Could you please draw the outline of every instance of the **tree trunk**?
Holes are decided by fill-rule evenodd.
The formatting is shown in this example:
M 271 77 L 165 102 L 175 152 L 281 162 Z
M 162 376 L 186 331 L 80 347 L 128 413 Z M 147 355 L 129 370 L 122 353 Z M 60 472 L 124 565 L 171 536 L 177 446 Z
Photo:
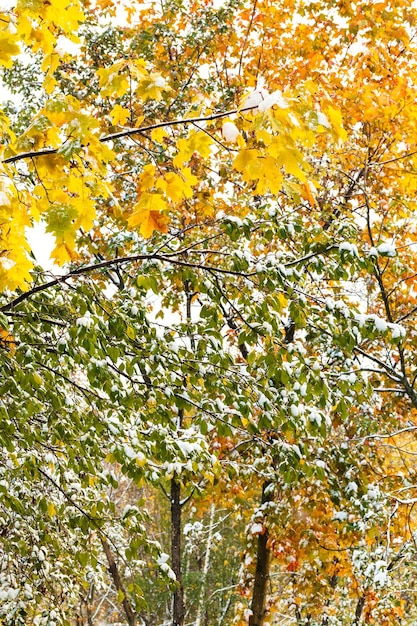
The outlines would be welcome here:
M 211 547 L 213 535 L 214 521 L 215 507 L 212 502 L 210 509 L 210 514 L 209 527 L 206 544 L 206 549 L 205 553 L 200 592 L 196 618 L 194 626 L 201 626 L 202 617 L 205 606 L 205 601 L 207 581 L 208 571 L 209 571 Z
M 184 622 L 185 609 L 184 604 L 184 596 L 182 579 L 181 556 L 181 504 L 180 497 L 181 487 L 179 482 L 174 477 L 171 481 L 171 567 L 176 577 L 177 585 L 174 592 L 173 599 L 173 617 L 172 626 L 183 626 Z
M 249 620 L 249 626 L 262 626 L 264 622 L 267 591 L 267 586 L 269 578 L 270 564 L 270 550 L 268 544 L 269 535 L 266 525 L 263 534 L 258 535 L 257 555 L 256 562 L 256 567 L 251 608 L 252 613 Z M 262 495 L 262 505 L 273 500 L 273 491 L 271 488 L 271 481 L 266 481 L 263 486 Z
M 355 614 L 355 618 L 352 624 L 352 626 L 359 626 L 361 621 L 361 618 L 363 610 L 365 603 L 365 596 L 360 596 L 360 597 L 357 604 Z
M 103 537 L 101 540 L 104 551 L 106 555 L 109 567 L 108 570 L 111 576 L 117 591 L 123 594 L 123 598 L 122 603 L 129 626 L 136 626 L 136 614 L 130 602 L 119 573 L 118 567 L 108 541 Z

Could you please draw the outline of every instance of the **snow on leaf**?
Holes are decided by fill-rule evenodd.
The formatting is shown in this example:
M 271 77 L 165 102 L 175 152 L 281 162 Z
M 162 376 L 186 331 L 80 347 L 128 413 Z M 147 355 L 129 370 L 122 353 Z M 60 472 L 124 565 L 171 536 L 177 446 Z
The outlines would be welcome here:
M 264 530 L 264 528 L 263 524 L 259 523 L 253 523 L 250 529 L 250 533 L 253 535 L 256 535 L 263 534 Z
M 268 110 L 274 106 L 276 106 L 281 109 L 285 109 L 290 106 L 288 100 L 285 99 L 281 91 L 277 90 L 271 94 L 269 94 L 260 102 L 258 107 L 260 112 L 264 112 Z
M 376 247 L 378 252 L 381 256 L 392 258 L 396 256 L 396 249 L 394 245 L 386 243 L 383 243 Z
M 250 109 L 255 111 L 268 95 L 264 89 L 257 89 L 246 97 L 243 101 L 239 108 L 242 112 Z
M 225 141 L 233 143 L 235 143 L 240 134 L 239 130 L 238 129 L 234 123 L 229 121 L 227 121 L 223 123 L 222 132 L 223 137 Z

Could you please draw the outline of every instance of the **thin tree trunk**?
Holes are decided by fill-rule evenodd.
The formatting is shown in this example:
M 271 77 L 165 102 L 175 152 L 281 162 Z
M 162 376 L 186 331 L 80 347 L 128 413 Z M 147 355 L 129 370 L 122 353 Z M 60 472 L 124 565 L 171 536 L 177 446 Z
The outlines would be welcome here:
M 252 613 L 249 620 L 249 626 L 262 626 L 264 622 L 267 592 L 267 586 L 269 578 L 270 568 L 270 550 L 268 546 L 269 533 L 266 526 L 263 534 L 258 535 L 257 553 L 256 562 L 256 567 L 251 608 Z M 273 489 L 271 489 L 271 481 L 266 481 L 263 486 L 262 495 L 262 505 L 273 500 Z
M 136 614 L 130 602 L 122 581 L 117 564 L 109 544 L 103 536 L 101 541 L 109 565 L 108 570 L 111 576 L 117 591 L 123 593 L 123 598 L 122 603 L 129 626 L 136 626 Z
M 174 478 L 171 481 L 171 567 L 176 577 L 177 585 L 174 591 L 173 600 L 173 617 L 172 626 L 183 626 L 184 622 L 185 609 L 184 602 L 184 595 L 182 579 L 181 556 L 181 503 L 180 499 L 181 487 L 179 481 Z
M 352 624 L 352 626 L 359 626 L 359 625 L 361 621 L 362 612 L 365 604 L 365 596 L 361 596 L 358 601 L 356 608 L 355 614 L 355 618 Z
M 194 626 L 201 626 L 202 615 L 203 613 L 203 609 L 205 606 L 205 602 L 207 578 L 210 562 L 210 558 L 212 539 L 213 535 L 214 521 L 215 507 L 213 503 L 211 504 L 210 513 L 209 528 L 208 533 L 202 575 L 201 586 L 198 605 L 196 618 Z
M 93 626 L 93 617 L 92 613 L 91 606 L 94 596 L 94 583 L 91 583 L 90 586 L 86 601 L 87 620 L 88 626 Z

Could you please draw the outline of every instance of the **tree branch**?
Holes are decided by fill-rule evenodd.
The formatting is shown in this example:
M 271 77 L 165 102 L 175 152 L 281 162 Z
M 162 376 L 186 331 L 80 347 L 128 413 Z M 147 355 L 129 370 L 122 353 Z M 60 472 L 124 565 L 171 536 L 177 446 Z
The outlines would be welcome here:
M 104 143 L 127 137 L 143 134 L 145 132 L 160 128 L 182 125 L 194 124 L 198 122 L 211 121 L 219 119 L 243 112 L 252 110 L 257 108 L 257 106 L 253 106 L 242 109 L 235 109 L 224 112 L 220 112 L 209 115 L 190 118 L 184 118 L 168 121 L 158 123 L 137 128 L 130 128 L 105 135 L 98 140 L 102 143 Z M 47 148 L 40 150 L 23 152 L 0 161 L 7 164 L 27 159 L 54 154 L 59 154 L 64 144 L 58 148 Z
M 257 274 L 255 272 L 247 273 L 224 269 L 195 263 L 191 263 L 163 255 L 150 253 L 152 254 L 142 254 L 124 257 L 119 257 L 80 267 L 50 281 L 36 286 L 28 291 L 23 293 L 5 305 L 0 308 L 1 312 L 9 311 L 20 303 L 28 299 L 35 294 L 39 292 L 44 291 L 59 284 L 64 283 L 72 278 L 102 269 L 114 266 L 119 266 L 123 264 L 146 260 L 158 260 L 167 263 L 209 271 L 228 275 L 241 276 L 249 278 Z
M 136 626 L 136 615 L 133 609 L 122 581 L 119 570 L 112 551 L 108 542 L 104 537 L 101 537 L 101 541 L 109 566 L 108 570 L 111 576 L 117 591 L 123 596 L 122 603 L 129 626 Z

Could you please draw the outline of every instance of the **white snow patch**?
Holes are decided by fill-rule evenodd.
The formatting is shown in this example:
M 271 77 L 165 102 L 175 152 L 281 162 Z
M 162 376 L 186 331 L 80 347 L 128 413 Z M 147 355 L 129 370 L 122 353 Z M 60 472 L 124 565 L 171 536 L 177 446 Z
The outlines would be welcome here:
M 383 256 L 391 257 L 391 258 L 396 256 L 396 249 L 394 245 L 386 243 L 381 243 L 377 248 L 378 253 Z
M 222 134 L 225 141 L 235 143 L 240 134 L 239 130 L 238 129 L 234 123 L 229 121 L 225 121 L 223 125 L 222 130 Z
M 282 109 L 289 107 L 289 103 L 283 96 L 281 91 L 279 89 L 271 94 L 268 94 L 259 105 L 259 111 L 264 112 L 268 110 L 274 106 L 277 106 Z

